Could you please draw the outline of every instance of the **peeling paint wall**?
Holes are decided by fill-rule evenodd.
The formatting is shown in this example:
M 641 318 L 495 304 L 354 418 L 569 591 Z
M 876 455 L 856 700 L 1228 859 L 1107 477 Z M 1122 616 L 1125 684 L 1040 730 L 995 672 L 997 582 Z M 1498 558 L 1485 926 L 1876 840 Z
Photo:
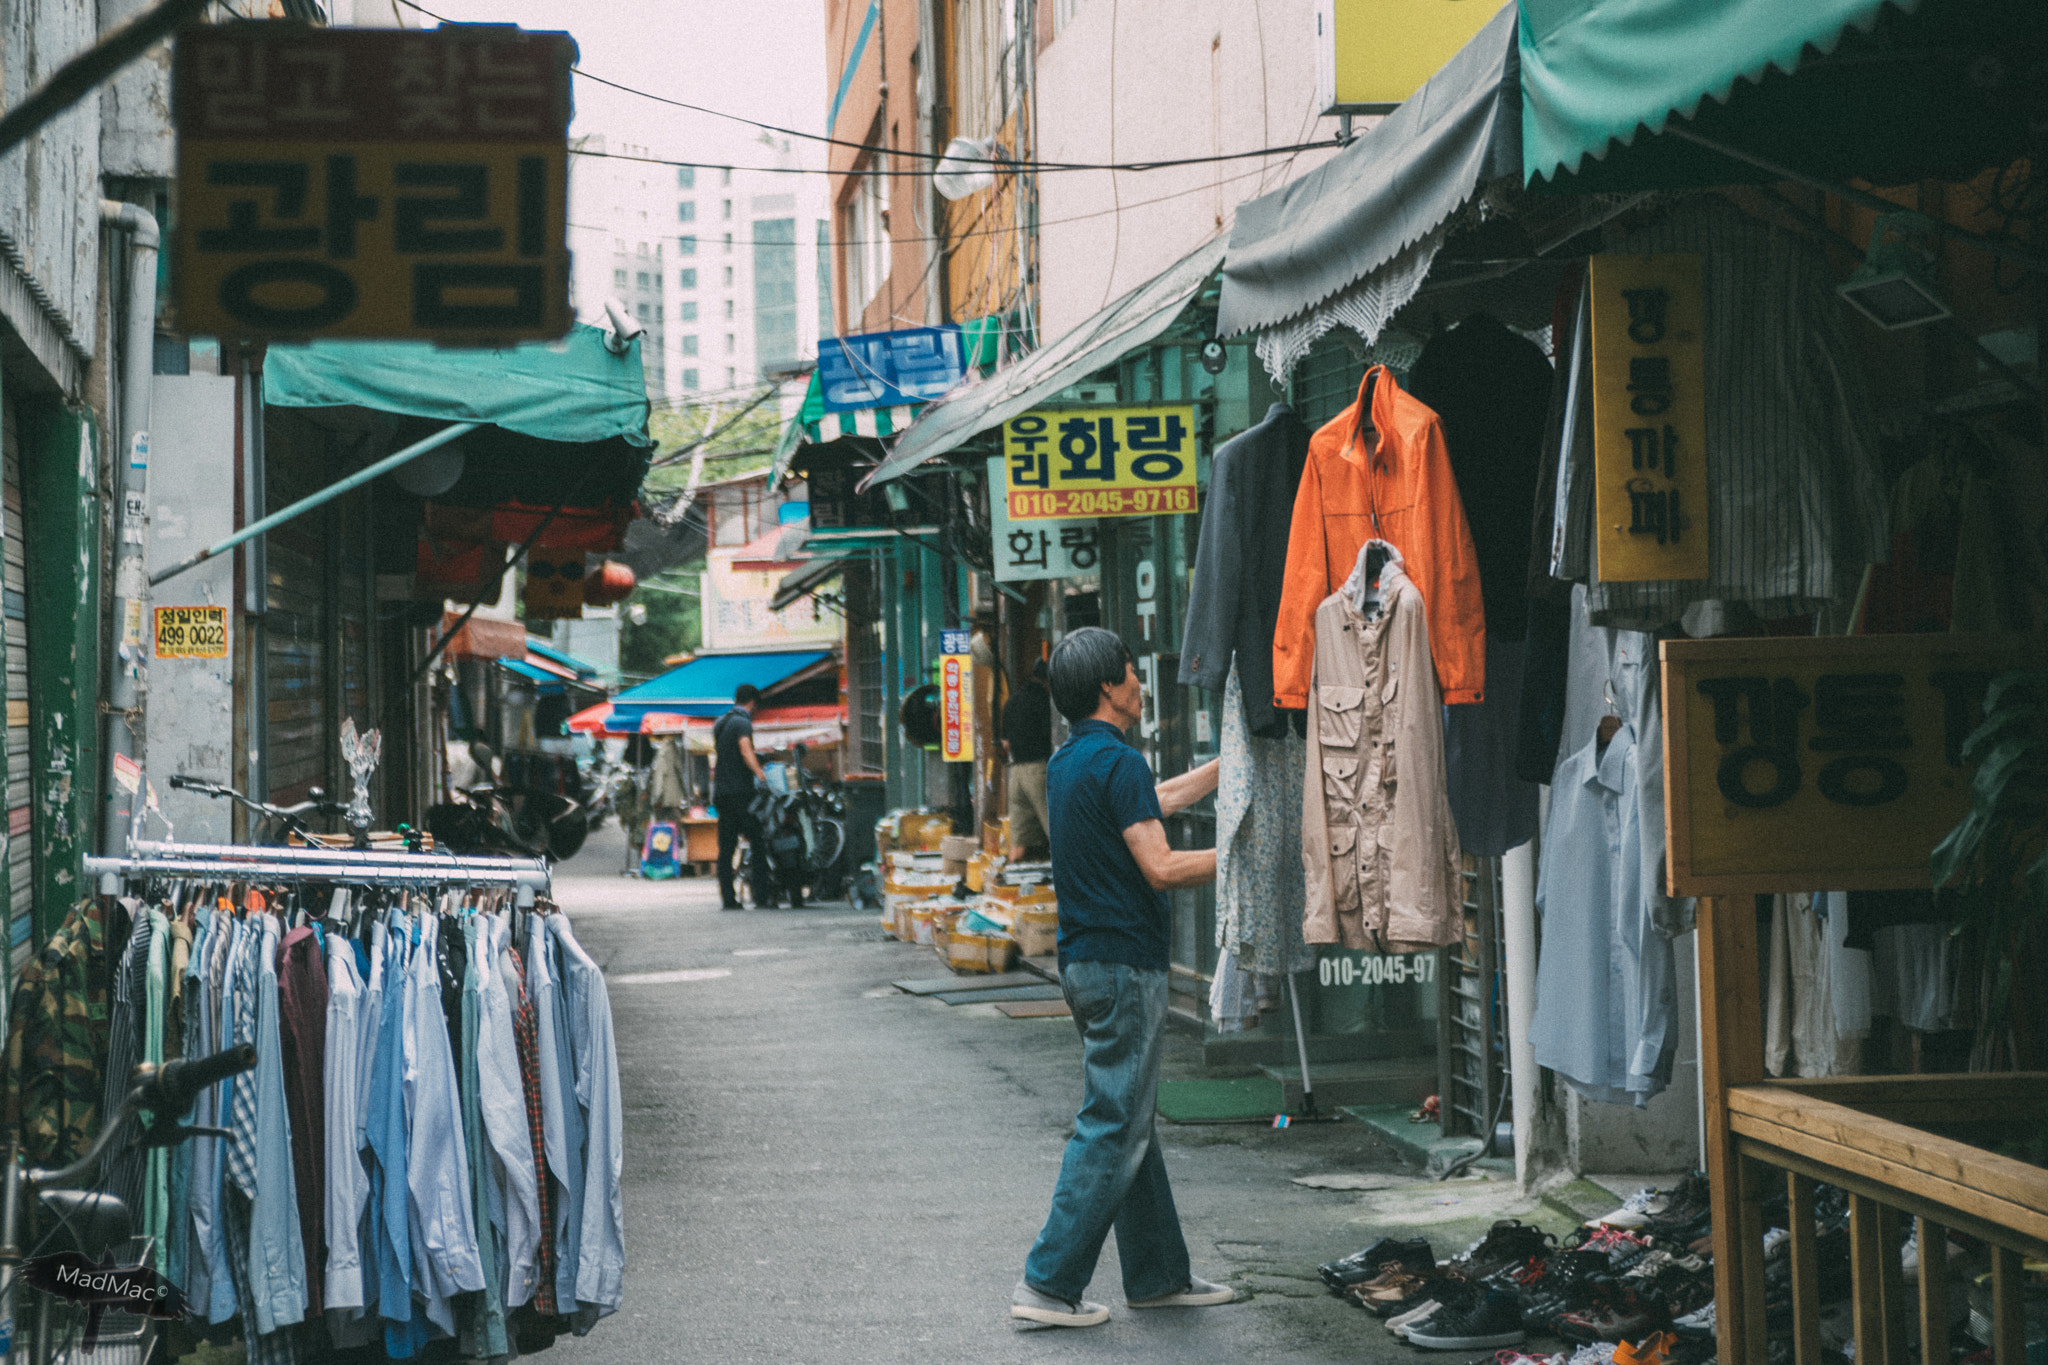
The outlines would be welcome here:
M 99 232 L 101 102 L 88 96 L 44 125 L 0 160 L 0 254 L 41 293 L 44 306 L 84 354 L 96 348 Z M 68 59 L 97 41 L 99 12 L 92 0 L 0 0 L 0 106 L 13 107 Z M 32 330 L 26 320 L 8 317 L 18 331 Z
M 104 175 L 168 179 L 172 175 L 175 145 L 170 122 L 170 44 L 167 40 L 151 48 L 144 56 L 124 68 L 102 87 L 99 100 L 101 116 L 100 146 Z M 98 0 L 98 21 L 103 32 L 154 6 L 147 0 Z
M 170 790 L 168 778 L 181 773 L 234 786 L 234 635 L 241 617 L 234 596 L 233 555 L 222 555 L 155 588 L 152 606 L 226 606 L 229 637 L 225 657 L 209 659 L 150 659 L 148 667 L 147 747 L 149 775 L 179 841 L 232 843 L 231 811 L 227 802 Z M 222 493 L 234 487 L 236 381 L 230 376 L 156 376 L 153 401 L 152 463 L 149 496 L 149 567 L 153 574 L 234 533 L 234 500 Z M 162 823 L 152 822 L 154 837 L 163 837 Z

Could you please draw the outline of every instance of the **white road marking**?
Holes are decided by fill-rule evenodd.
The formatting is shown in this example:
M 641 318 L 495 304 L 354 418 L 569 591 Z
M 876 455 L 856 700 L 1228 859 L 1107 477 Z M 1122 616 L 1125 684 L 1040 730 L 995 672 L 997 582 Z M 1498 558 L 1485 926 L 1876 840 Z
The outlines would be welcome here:
M 682 969 L 654 972 L 627 974 L 608 978 L 611 985 L 666 984 L 707 980 L 731 976 L 731 969 Z
M 785 954 L 792 951 L 786 948 L 752 948 L 748 949 L 735 950 L 733 955 L 740 957 L 753 957 Z

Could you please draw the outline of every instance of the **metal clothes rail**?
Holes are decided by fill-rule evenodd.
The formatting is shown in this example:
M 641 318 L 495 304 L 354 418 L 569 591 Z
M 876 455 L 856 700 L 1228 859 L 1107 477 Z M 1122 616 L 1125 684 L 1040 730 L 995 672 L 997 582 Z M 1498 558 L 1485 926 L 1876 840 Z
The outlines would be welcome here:
M 551 889 L 551 873 L 543 860 L 481 858 L 446 855 L 239 845 L 208 845 L 137 841 L 130 857 L 88 857 L 85 862 L 86 875 L 100 878 L 103 891 L 117 892 L 121 879 L 139 877 L 213 877 L 242 880 L 343 882 L 348 884 L 401 887 L 427 884 L 516 887 L 518 905 L 526 907 Z

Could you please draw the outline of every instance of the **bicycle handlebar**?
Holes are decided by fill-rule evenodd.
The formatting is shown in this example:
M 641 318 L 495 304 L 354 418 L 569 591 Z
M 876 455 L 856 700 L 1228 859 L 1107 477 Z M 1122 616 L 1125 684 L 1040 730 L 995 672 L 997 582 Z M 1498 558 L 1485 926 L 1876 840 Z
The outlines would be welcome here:
M 182 1113 L 209 1087 L 230 1077 L 253 1069 L 258 1059 L 255 1045 L 246 1043 L 231 1047 L 201 1059 L 169 1061 L 137 1084 L 136 1093 L 137 1106 L 165 1113 Z

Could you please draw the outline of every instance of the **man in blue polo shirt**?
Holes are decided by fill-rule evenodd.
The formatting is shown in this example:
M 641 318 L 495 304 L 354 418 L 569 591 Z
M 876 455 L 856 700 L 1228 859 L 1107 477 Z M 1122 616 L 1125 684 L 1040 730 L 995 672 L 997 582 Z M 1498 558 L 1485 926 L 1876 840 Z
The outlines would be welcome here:
M 1107 1321 L 1109 1309 L 1083 1299 L 1107 1234 L 1115 1227 L 1126 1301 L 1133 1308 L 1196 1307 L 1229 1303 L 1234 1291 L 1193 1276 L 1154 1125 L 1161 1031 L 1168 1002 L 1169 890 L 1205 884 L 1215 878 L 1215 850 L 1175 851 L 1167 844 L 1162 819 L 1216 790 L 1216 762 L 1156 785 L 1147 763 L 1122 734 L 1140 718 L 1143 693 L 1128 649 L 1115 634 L 1092 626 L 1068 634 L 1053 651 L 1048 664 L 1051 696 L 1070 726 L 1069 738 L 1048 764 L 1049 834 L 1059 913 L 1059 959 L 1063 990 L 1084 1043 L 1084 1095 L 1046 1221 L 1013 1296 L 1012 1317 L 1046 1325 L 1080 1327 Z

